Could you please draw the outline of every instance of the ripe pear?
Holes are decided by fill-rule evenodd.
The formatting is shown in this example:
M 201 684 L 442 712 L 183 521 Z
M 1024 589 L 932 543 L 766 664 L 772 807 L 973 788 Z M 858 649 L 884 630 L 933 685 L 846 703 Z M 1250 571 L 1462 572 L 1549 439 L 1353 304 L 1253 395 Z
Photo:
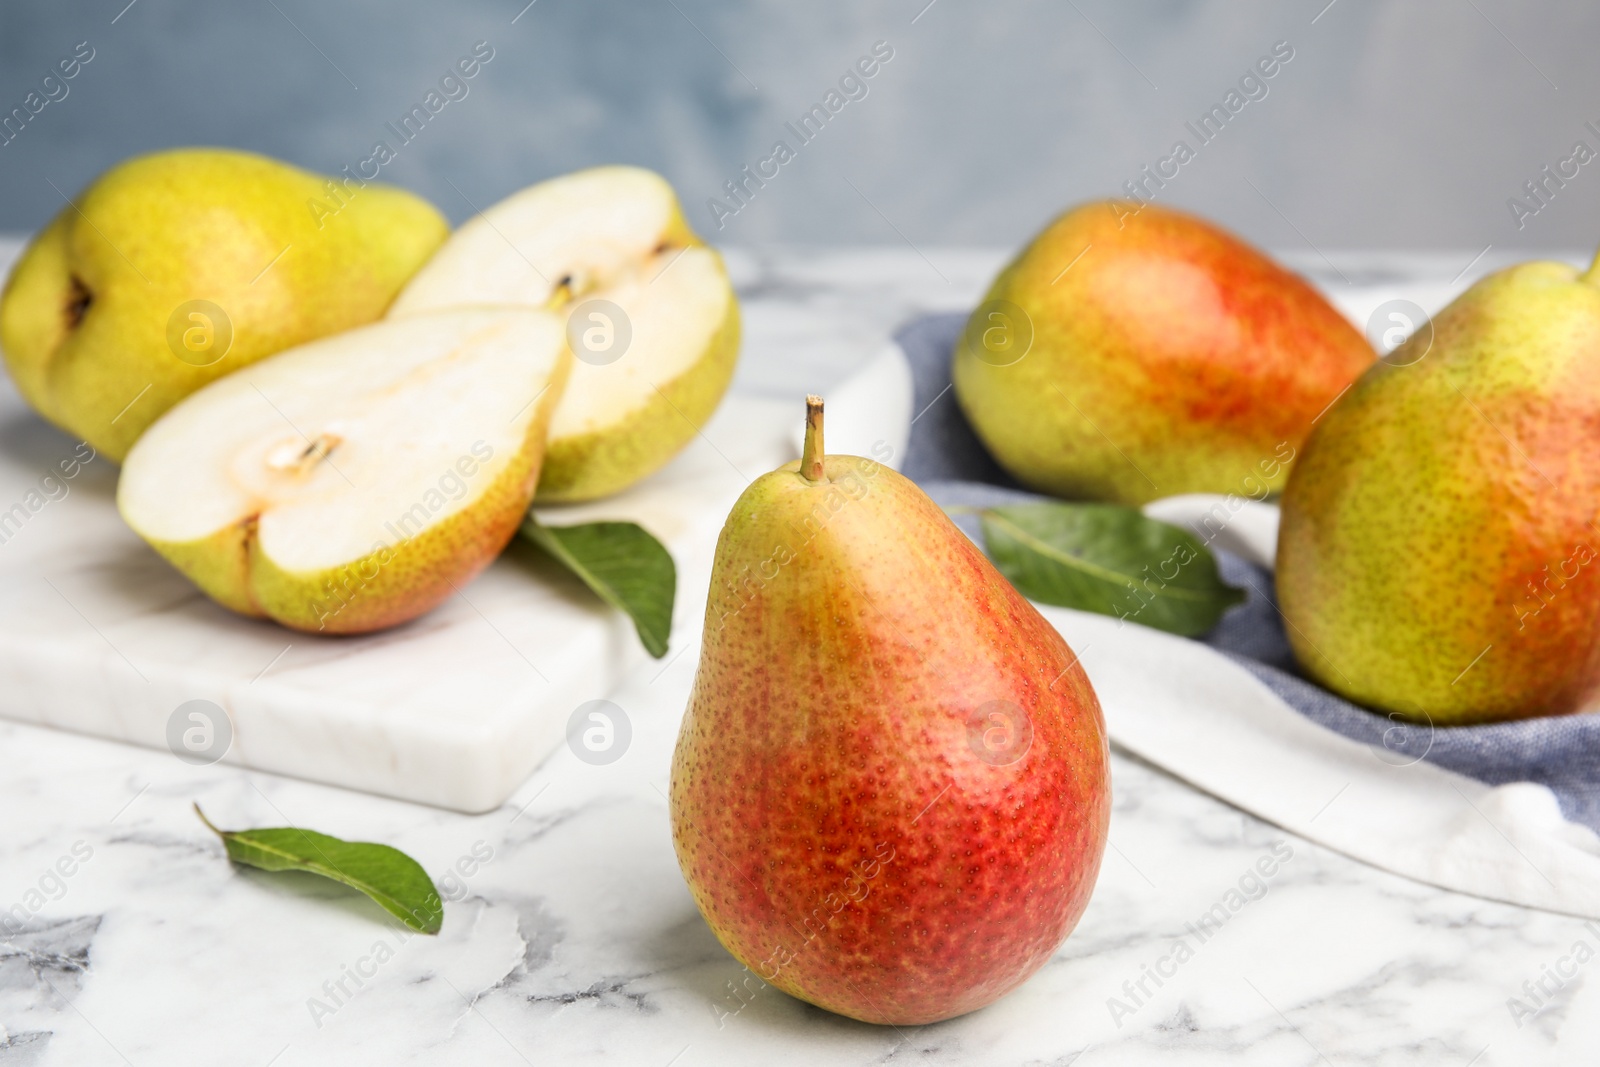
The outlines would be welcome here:
M 480 304 L 514 304 L 564 310 L 577 363 L 554 422 L 537 499 L 542 503 L 578 502 L 615 493 L 658 469 L 694 438 L 713 413 L 731 380 L 738 354 L 740 325 L 737 302 L 720 256 L 689 229 L 672 186 L 654 172 L 634 167 L 605 165 L 552 179 L 514 193 L 462 226 L 398 297 L 389 315 L 399 317 L 426 310 Z
M 1318 414 L 1376 358 L 1361 334 L 1310 286 L 1237 238 L 1197 218 L 1149 204 L 1135 213 L 1115 201 L 1085 204 L 1057 218 L 998 275 L 956 347 L 952 372 L 956 396 L 974 430 L 1001 466 L 1023 483 L 1049 494 L 1137 504 L 1192 491 L 1260 496 L 1282 489 L 1293 456 Z
M 59 213 L 22 254 L 0 299 L 0 345 L 19 392 L 44 417 L 120 462 L 140 433 L 172 405 L 212 380 L 282 349 L 374 320 L 448 234 L 448 224 L 428 202 L 401 190 L 353 178 L 327 179 L 264 157 L 235 150 L 188 148 L 135 157 L 112 168 Z
M 1421 331 L 1364 375 L 1323 417 L 1305 447 L 1283 496 L 1276 583 L 1290 642 L 1307 673 L 1355 702 L 1441 725 L 1460 725 L 1580 711 L 1590 706 L 1600 687 L 1600 528 L 1600 310 L 1600 271 L 1533 261 L 1501 271 L 1475 284 L 1433 319 L 1431 332 Z
M 996 1000 L 1040 968 L 1074 927 L 1093 889 L 1109 825 L 1108 745 L 1098 700 L 1075 655 L 1059 635 L 912 482 L 867 458 L 823 455 L 820 401 L 811 398 L 804 457 L 752 482 L 733 508 L 718 542 L 699 667 L 672 765 L 670 811 L 678 860 L 700 910 L 723 945 L 763 980 L 818 1006 L 868 1022 L 913 1025 L 960 1015 Z
M 216 601 L 232 610 L 313 632 L 358 634 L 417 618 L 454 593 L 496 557 L 520 525 L 534 493 L 549 425 L 571 362 L 560 317 L 531 309 L 479 309 L 431 313 L 400 322 L 382 321 L 291 349 L 212 383 L 174 406 L 139 439 L 126 459 L 118 485 L 118 507 L 129 526 Z

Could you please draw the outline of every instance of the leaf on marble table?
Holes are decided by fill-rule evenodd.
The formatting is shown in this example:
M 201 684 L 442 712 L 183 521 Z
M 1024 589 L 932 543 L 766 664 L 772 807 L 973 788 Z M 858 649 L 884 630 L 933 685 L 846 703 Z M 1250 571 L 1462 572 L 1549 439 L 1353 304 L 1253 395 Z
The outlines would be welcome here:
M 424 934 L 437 934 L 442 926 L 443 904 L 429 876 L 415 860 L 392 846 L 366 842 L 351 842 L 310 830 L 291 827 L 225 831 L 210 823 L 197 804 L 193 807 L 202 822 L 221 838 L 231 861 L 267 871 L 303 871 L 330 878 L 362 892 L 408 926 Z

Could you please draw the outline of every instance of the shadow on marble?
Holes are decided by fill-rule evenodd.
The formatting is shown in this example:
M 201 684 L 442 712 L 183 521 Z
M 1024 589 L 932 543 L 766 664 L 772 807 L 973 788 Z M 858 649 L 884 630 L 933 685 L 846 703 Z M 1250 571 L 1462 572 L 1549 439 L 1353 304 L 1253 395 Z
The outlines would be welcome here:
M 340 911 L 353 921 L 371 927 L 375 934 L 410 933 L 409 928 L 360 891 L 322 876 L 302 871 L 271 872 L 233 865 L 233 875 L 253 889 L 275 897 L 289 897 L 320 902 L 322 906 Z M 216 861 L 222 863 L 230 862 L 218 854 Z

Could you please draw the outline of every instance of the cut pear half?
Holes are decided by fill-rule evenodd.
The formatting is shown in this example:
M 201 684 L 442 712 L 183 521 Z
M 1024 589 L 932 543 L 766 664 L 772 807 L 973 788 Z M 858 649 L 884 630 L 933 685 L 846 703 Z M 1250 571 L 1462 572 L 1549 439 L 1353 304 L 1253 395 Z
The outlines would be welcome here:
M 518 528 L 537 484 L 550 422 L 572 364 L 561 316 L 534 310 L 477 308 L 438 312 L 374 324 L 289 350 L 218 380 L 173 407 L 139 439 L 125 461 L 118 487 L 118 507 L 129 526 L 215 600 L 231 609 L 311 632 L 356 633 L 396 625 L 429 611 L 493 560 Z
M 731 381 L 739 345 L 738 305 L 720 256 L 689 230 L 672 187 L 658 175 L 639 168 L 615 166 L 591 169 L 540 183 L 510 196 L 462 226 L 398 296 L 388 315 L 394 319 L 448 307 L 512 304 L 551 309 L 567 317 L 568 338 L 578 362 L 554 419 L 538 496 L 541 503 L 594 499 L 623 489 L 662 466 L 702 429 Z

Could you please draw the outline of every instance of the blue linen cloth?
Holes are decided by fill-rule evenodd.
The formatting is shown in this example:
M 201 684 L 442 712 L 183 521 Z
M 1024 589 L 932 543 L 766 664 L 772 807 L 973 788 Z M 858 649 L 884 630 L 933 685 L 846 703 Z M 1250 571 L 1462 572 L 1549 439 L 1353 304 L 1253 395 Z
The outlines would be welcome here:
M 1479 726 L 1451 727 L 1410 724 L 1355 705 L 1306 679 L 1297 670 L 1275 601 L 1271 573 L 1226 552 L 1214 549 L 1224 580 L 1247 591 L 1247 600 L 1231 610 L 1203 641 L 1243 666 L 1290 706 L 1318 724 L 1354 740 L 1381 747 L 1380 757 L 1399 766 L 1423 759 L 1492 785 L 1526 781 L 1544 784 L 1556 794 L 1565 817 L 1600 831 L 1600 712 Z M 902 470 L 942 506 L 987 506 L 1046 499 L 1023 489 L 990 458 L 965 420 L 950 388 L 950 358 L 967 316 L 944 314 L 922 317 L 905 326 L 895 337 L 911 364 L 914 384 L 913 420 Z M 969 517 L 956 519 L 972 535 L 977 524 Z

